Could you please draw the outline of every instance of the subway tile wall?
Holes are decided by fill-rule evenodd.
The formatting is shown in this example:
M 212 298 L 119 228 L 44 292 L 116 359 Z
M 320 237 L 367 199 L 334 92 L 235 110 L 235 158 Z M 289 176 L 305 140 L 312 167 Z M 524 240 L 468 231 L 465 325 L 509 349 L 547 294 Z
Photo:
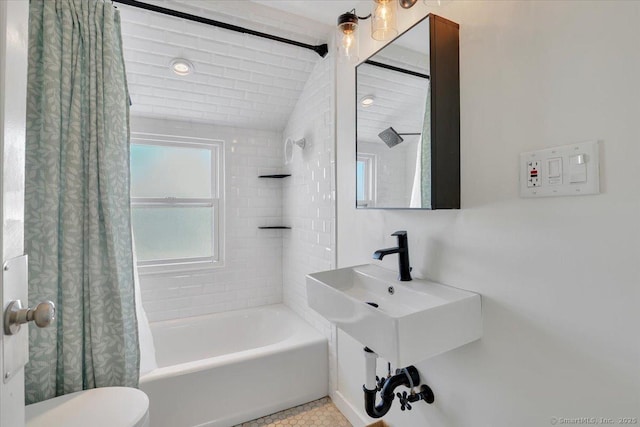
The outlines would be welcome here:
M 257 175 L 281 172 L 282 163 L 282 134 L 278 132 L 218 126 L 196 122 L 164 120 L 131 115 L 131 132 L 138 132 L 224 140 L 225 148 L 225 243 L 224 266 L 205 271 L 156 275 L 142 275 L 140 282 L 143 305 L 151 321 L 185 317 L 282 302 L 282 284 L 283 230 L 257 230 L 260 225 L 272 226 L 281 224 L 283 189 L 281 180 L 259 179 Z
M 249 122 L 251 128 L 282 130 L 319 56 L 313 51 L 223 29 L 188 21 L 125 5 L 118 5 L 122 20 L 123 45 L 130 95 L 134 106 L 140 115 L 217 123 L 221 125 L 243 127 Z M 210 1 L 188 2 L 167 2 L 167 7 L 263 31 L 313 44 L 321 43 L 327 28 L 320 24 L 251 2 Z M 169 69 L 169 63 L 175 57 L 184 57 L 194 64 L 196 71 L 187 77 L 174 75 Z
M 334 58 L 331 54 L 317 64 L 307 82 L 286 126 L 283 136 L 297 139 L 305 137 L 307 146 L 302 150 L 295 146 L 293 161 L 284 168 L 293 175 L 284 182 L 283 199 L 283 218 L 285 223 L 292 226 L 292 230 L 283 234 L 283 301 L 303 318 L 327 336 L 330 344 L 330 389 L 334 390 L 335 366 L 335 329 L 323 318 L 307 306 L 305 274 L 335 268 L 335 195 L 334 68 Z
M 375 183 L 375 200 L 383 202 L 382 207 L 409 206 L 410 202 L 416 164 L 417 138 L 413 137 L 406 137 L 405 142 L 395 146 L 391 150 L 381 141 L 375 143 L 358 141 L 358 153 L 375 155 L 378 160 L 376 164 Z M 375 201 L 370 207 L 376 207 Z

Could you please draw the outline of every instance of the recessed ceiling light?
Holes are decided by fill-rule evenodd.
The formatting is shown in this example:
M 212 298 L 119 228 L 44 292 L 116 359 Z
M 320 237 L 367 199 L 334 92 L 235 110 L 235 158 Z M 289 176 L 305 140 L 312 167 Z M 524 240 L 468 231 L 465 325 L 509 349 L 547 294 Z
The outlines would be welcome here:
M 189 61 L 183 58 L 174 58 L 170 63 L 171 70 L 176 74 L 180 76 L 184 76 L 188 75 L 192 73 L 194 69 L 194 65 Z
M 364 96 L 360 101 L 361 105 L 366 108 L 367 107 L 371 106 L 374 103 L 375 99 L 373 95 L 366 95 L 368 96 Z

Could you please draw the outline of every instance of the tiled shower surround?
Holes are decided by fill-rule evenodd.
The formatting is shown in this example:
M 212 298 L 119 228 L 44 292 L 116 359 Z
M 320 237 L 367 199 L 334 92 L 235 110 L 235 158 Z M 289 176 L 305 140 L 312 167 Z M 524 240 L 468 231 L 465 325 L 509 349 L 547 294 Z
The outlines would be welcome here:
M 144 117 L 131 117 L 132 132 L 139 132 L 224 140 L 225 154 L 225 214 L 223 230 L 225 242 L 224 255 L 224 265 L 207 271 L 141 275 L 141 287 L 143 304 L 151 321 L 193 316 L 282 302 L 282 230 L 259 230 L 258 226 L 268 226 L 279 225 L 282 219 L 282 184 L 269 179 L 259 179 L 258 175 L 278 172 L 282 165 L 282 135 L 278 132 L 215 126 L 201 123 L 153 119 Z
M 189 22 L 121 5 L 123 39 L 132 103 L 132 131 L 225 140 L 225 174 L 224 265 L 207 271 L 141 275 L 142 301 L 151 321 L 178 318 L 283 302 L 329 338 L 331 355 L 335 354 L 334 331 L 326 321 L 308 308 L 306 301 L 305 274 L 335 267 L 335 60 L 333 52 L 321 59 L 315 52 L 288 45 Z M 176 0 L 170 3 L 175 9 L 290 38 L 314 45 L 324 43 L 333 33 L 332 27 L 254 2 L 199 2 Z M 172 75 L 166 65 L 175 57 L 186 57 L 195 64 L 195 72 L 185 78 Z M 293 163 L 284 165 L 283 144 L 287 137 L 307 139 L 307 146 L 303 151 L 295 146 Z M 291 173 L 291 177 L 280 179 L 258 179 L 258 174 Z M 291 230 L 257 230 L 261 226 L 287 225 Z M 331 383 L 335 375 L 335 357 L 330 356 Z
M 121 10 L 124 53 L 133 105 L 132 110 L 144 116 L 213 123 L 229 126 L 258 129 L 282 130 L 299 95 L 319 57 L 314 52 L 296 47 L 211 26 L 191 22 L 125 5 L 118 5 Z M 268 33 L 273 33 L 314 45 L 324 43 L 326 29 L 324 25 L 265 6 L 250 2 L 180 0 L 161 2 L 175 9 Z M 171 74 L 166 66 L 176 57 L 185 57 L 194 63 L 196 71 L 185 78 Z
M 291 230 L 283 234 L 283 292 L 284 302 L 302 317 L 327 336 L 330 348 L 330 390 L 333 390 L 335 367 L 334 327 L 307 306 L 305 275 L 311 273 L 335 268 L 335 182 L 334 95 L 334 57 L 330 55 L 316 65 L 291 115 L 283 136 L 298 139 L 304 137 L 308 145 L 302 150 L 295 146 L 293 161 L 284 168 L 293 175 L 283 183 L 283 223 L 293 226 Z
M 210 271 L 140 276 L 143 304 L 151 321 L 191 316 L 283 302 L 328 337 L 330 348 L 330 383 L 335 383 L 335 332 L 327 321 L 308 308 L 306 300 L 305 274 L 335 268 L 335 187 L 334 136 L 334 58 L 330 56 L 318 62 L 305 86 L 283 133 L 267 131 L 214 126 L 195 122 L 158 120 L 144 117 L 132 117 L 132 131 L 225 140 L 225 265 Z M 304 150 L 294 147 L 293 162 L 284 166 L 283 141 L 288 137 L 306 139 L 307 144 Z M 291 177 L 280 179 L 259 179 L 258 175 L 279 172 L 291 173 Z M 283 225 L 292 226 L 291 230 L 257 230 L 260 225 Z

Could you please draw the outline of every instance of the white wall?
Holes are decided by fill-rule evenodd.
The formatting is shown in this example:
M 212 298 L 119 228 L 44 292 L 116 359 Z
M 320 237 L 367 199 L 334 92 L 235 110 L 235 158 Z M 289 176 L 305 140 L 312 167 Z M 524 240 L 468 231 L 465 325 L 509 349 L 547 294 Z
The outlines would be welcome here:
M 283 209 L 284 223 L 293 228 L 283 233 L 283 290 L 284 302 L 298 314 L 326 335 L 330 344 L 330 387 L 335 387 L 335 331 L 326 320 L 310 309 L 307 304 L 305 275 L 311 273 L 335 268 L 335 171 L 334 86 L 335 61 L 332 54 L 317 63 L 305 86 L 283 133 L 284 138 L 290 137 L 296 140 L 304 137 L 307 144 L 303 151 L 295 146 L 293 161 L 283 169 L 293 175 L 283 181 Z
M 282 165 L 282 135 L 278 132 L 217 126 L 203 123 L 163 120 L 131 116 L 131 131 L 225 140 L 225 223 L 222 229 L 224 233 L 224 266 L 201 272 L 141 276 L 142 302 L 151 321 L 192 316 L 282 302 L 282 230 L 259 230 L 257 226 L 269 226 L 282 225 L 282 181 L 275 179 L 259 179 L 257 175 L 279 173 Z
M 640 417 L 640 339 L 638 335 L 640 291 L 640 195 L 635 161 L 640 155 L 640 85 L 640 57 L 638 53 L 640 2 L 450 1 L 434 12 L 461 24 L 461 123 L 462 209 L 458 211 L 366 211 L 354 209 L 353 69 L 343 66 L 338 68 L 337 87 L 338 266 L 371 262 L 371 252 L 394 243 L 389 234 L 398 229 L 408 230 L 414 276 L 427 278 L 483 294 L 483 339 L 416 365 L 422 376 L 432 387 L 437 401 L 432 405 L 416 404 L 411 412 L 400 413 L 397 402 L 385 420 L 393 426 L 549 426 L 553 417 Z M 535 199 L 518 198 L 518 156 L 519 152 L 592 139 L 602 140 L 602 194 L 594 196 Z M 339 393 L 362 413 L 362 388 L 363 378 L 361 345 L 342 334 L 338 338 Z M 420 1 L 414 9 L 399 12 L 403 29 L 428 9 Z M 369 41 L 360 45 L 362 59 L 378 45 Z M 395 257 L 386 257 L 382 266 L 397 269 Z

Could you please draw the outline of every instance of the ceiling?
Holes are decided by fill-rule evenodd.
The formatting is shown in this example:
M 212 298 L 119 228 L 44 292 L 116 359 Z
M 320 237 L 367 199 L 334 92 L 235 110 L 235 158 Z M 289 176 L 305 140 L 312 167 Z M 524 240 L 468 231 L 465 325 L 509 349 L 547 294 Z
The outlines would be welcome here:
M 336 26 L 337 18 L 342 14 L 355 8 L 357 16 L 366 16 L 372 12 L 373 0 L 359 0 L 355 1 L 349 0 L 251 0 L 257 3 L 301 16 L 324 24 L 333 28 Z M 421 41 L 427 39 L 429 33 L 428 26 L 419 26 L 420 28 L 416 31 L 411 31 L 411 37 L 400 37 L 394 41 L 408 48 L 417 50 L 422 49 L 422 45 Z M 370 21 L 360 21 L 360 27 L 369 30 Z M 443 0 L 433 0 L 437 5 Z M 398 11 L 402 10 L 398 5 Z
M 424 78 L 364 63 L 357 66 L 357 134 L 358 142 L 365 142 L 385 144 L 377 135 L 388 127 L 393 127 L 398 133 L 422 133 L 429 82 Z M 386 46 L 370 59 L 377 62 L 429 75 L 429 44 L 428 21 L 423 21 Z M 372 105 L 365 107 L 359 101 L 366 96 L 372 96 L 376 99 Z M 405 39 L 412 39 L 408 44 Z
M 288 119 L 311 72 L 321 58 L 313 51 L 136 8 L 118 4 L 121 16 L 124 52 L 133 115 L 213 123 L 220 125 L 281 131 L 286 126 Z M 315 45 L 325 43 L 333 29 L 327 25 L 269 7 L 254 2 L 166 0 L 168 1 L 146 1 L 163 6 Z M 188 76 L 182 77 L 173 74 L 168 67 L 171 60 L 177 57 L 187 58 L 195 65 L 195 72 Z
M 355 8 L 358 15 L 365 16 L 371 12 L 373 0 L 359 0 L 355 1 L 349 0 L 252 0 L 253 2 L 298 15 L 321 23 L 330 26 L 335 26 L 338 16 Z
M 428 83 L 425 79 L 395 72 L 366 64 L 358 66 L 357 115 L 357 137 L 359 142 L 384 143 L 378 138 L 378 134 L 388 127 L 393 127 L 398 133 L 421 133 L 425 110 L 425 103 L 427 99 Z M 364 108 L 360 101 L 364 96 L 371 96 L 375 98 L 373 105 Z
M 229 126 L 280 131 L 284 129 L 291 113 L 315 65 L 322 59 L 313 51 L 124 5 L 117 4 L 121 16 L 124 52 L 133 115 L 201 122 Z M 334 34 L 337 16 L 355 7 L 358 14 L 365 15 L 371 11 L 371 0 L 238 0 L 144 0 L 146 2 L 314 45 L 326 43 Z M 181 78 L 170 71 L 169 64 L 176 57 L 186 58 L 194 64 L 196 72 Z

